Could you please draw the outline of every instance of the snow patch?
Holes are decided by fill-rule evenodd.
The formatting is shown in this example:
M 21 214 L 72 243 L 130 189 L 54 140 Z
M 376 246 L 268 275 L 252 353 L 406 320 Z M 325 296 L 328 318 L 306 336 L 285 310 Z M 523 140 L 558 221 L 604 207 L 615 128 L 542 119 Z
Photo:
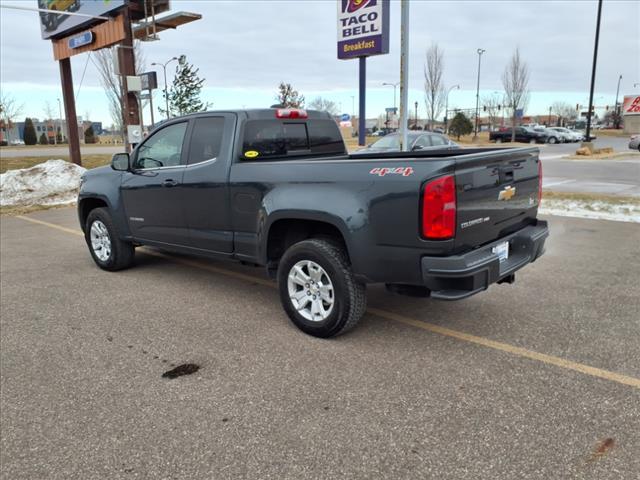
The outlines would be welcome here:
M 66 161 L 52 159 L 33 167 L 24 169 L 10 170 L 0 175 L 0 206 L 58 205 L 72 203 L 76 201 L 82 175 L 87 169 Z
M 640 223 L 640 203 L 615 203 L 600 201 L 589 201 L 569 200 L 547 199 L 543 199 L 538 213 L 543 214 L 593 219 L 597 219 L 618 221 Z

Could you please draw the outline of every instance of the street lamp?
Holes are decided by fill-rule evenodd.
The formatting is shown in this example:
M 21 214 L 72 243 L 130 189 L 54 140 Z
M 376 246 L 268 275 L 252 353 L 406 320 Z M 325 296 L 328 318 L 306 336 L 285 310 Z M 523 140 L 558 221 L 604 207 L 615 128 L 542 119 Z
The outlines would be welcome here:
M 415 101 L 414 105 L 415 107 L 415 120 L 414 129 L 417 130 L 418 128 L 418 101 Z
M 480 80 L 481 58 L 482 55 L 486 50 L 479 48 L 477 49 L 478 57 L 478 66 L 477 85 L 476 104 L 475 127 L 475 131 L 474 138 L 477 138 L 478 132 L 478 128 L 479 106 L 479 84 Z
M 352 95 L 351 97 L 352 101 L 352 107 L 351 116 L 354 117 L 355 115 L 355 96 Z
M 168 119 L 170 118 L 169 105 L 168 97 L 166 69 L 167 65 L 174 61 L 181 61 L 183 57 L 182 55 L 180 58 L 176 57 L 173 57 L 164 63 L 151 63 L 152 66 L 160 66 L 163 68 L 164 84 L 164 90 L 166 110 L 166 118 Z
M 399 82 L 393 83 L 389 83 L 385 82 L 381 84 L 384 86 L 392 86 L 394 89 L 394 113 L 395 115 L 396 103 L 396 92 L 397 86 L 401 83 Z
M 444 129 L 445 133 L 448 133 L 448 103 L 449 95 L 452 89 L 460 89 L 460 85 L 454 85 L 448 89 L 446 97 L 445 110 L 445 122 Z
M 620 84 L 622 79 L 622 75 L 619 75 L 619 77 L 617 87 L 615 105 L 615 111 L 614 126 L 617 130 L 618 129 L 620 124 L 619 117 L 620 113 L 619 112 L 618 101 L 618 97 L 620 88 Z

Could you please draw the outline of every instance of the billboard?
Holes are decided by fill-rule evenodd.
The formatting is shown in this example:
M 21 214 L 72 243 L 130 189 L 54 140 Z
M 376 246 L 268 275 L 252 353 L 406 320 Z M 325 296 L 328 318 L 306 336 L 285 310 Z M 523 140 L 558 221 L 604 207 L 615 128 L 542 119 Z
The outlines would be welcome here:
M 389 53 L 389 0 L 337 0 L 338 9 L 337 24 L 338 35 L 337 42 L 337 53 L 338 59 L 346 59 Z
M 63 12 L 78 13 L 97 16 L 102 16 L 125 5 L 125 0 L 37 0 L 38 8 Z M 67 15 L 63 13 L 43 12 L 39 12 L 41 28 L 42 38 L 47 39 L 63 36 L 73 30 L 76 30 L 87 26 L 96 23 L 96 19 L 81 16 Z
M 622 110 L 622 115 L 640 115 L 640 96 L 633 95 L 631 96 L 625 96 L 624 98 Z

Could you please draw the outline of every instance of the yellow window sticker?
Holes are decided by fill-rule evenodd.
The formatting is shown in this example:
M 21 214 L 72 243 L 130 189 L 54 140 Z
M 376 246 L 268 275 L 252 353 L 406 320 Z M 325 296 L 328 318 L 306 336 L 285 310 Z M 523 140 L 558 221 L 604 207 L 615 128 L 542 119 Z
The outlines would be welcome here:
M 244 156 L 248 158 L 254 158 L 258 156 L 259 154 L 259 152 L 254 150 L 250 150 L 245 152 L 244 151 Z

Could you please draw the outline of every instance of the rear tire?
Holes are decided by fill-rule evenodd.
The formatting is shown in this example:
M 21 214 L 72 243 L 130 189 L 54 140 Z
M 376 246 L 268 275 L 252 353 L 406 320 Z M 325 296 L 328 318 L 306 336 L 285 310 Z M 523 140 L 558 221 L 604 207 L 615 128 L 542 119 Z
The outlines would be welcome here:
M 127 268 L 133 263 L 135 252 L 133 244 L 121 240 L 114 225 L 110 214 L 107 208 L 96 208 L 90 212 L 87 218 L 85 229 L 85 239 L 94 262 L 102 269 L 109 271 L 115 271 Z
M 307 334 L 322 338 L 329 338 L 346 332 L 355 326 L 363 315 L 366 308 L 366 286 L 355 279 L 345 249 L 331 240 L 319 239 L 308 239 L 295 244 L 288 249 L 280 260 L 278 271 L 278 285 L 282 306 L 294 325 Z
M 538 142 L 534 139 L 530 139 L 529 142 L 531 144 L 535 144 Z

